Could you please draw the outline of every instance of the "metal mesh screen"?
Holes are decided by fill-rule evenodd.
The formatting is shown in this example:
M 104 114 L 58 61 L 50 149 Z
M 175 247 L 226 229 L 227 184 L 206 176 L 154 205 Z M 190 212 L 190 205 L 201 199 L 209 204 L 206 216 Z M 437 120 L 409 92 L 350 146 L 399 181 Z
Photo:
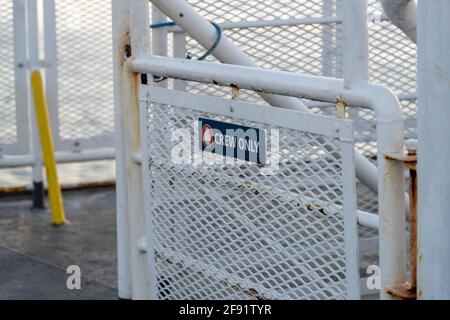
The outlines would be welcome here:
M 261 68 L 273 69 L 317 75 L 338 76 L 342 74 L 342 63 L 338 48 L 341 25 L 337 23 L 322 24 L 314 23 L 310 24 L 261 27 L 227 29 L 222 32 L 251 57 Z M 200 14 L 209 20 L 217 23 L 253 21 L 258 20 L 281 20 L 326 17 L 337 17 L 340 7 L 337 0 L 326 0 L 264 1 L 257 0 L 249 1 L 235 1 L 231 3 L 225 3 L 211 0 L 205 1 L 191 0 L 187 1 L 198 10 Z M 188 83 L 186 89 L 191 92 L 205 92 L 211 95 L 222 96 L 229 96 L 229 90 L 197 83 Z M 187 36 L 187 51 L 194 57 L 201 55 L 205 51 L 196 41 Z M 262 104 L 266 104 L 256 93 L 243 91 L 240 95 L 241 100 Z M 217 61 L 213 57 L 209 57 L 206 61 Z
M 261 20 L 283 19 L 313 17 L 320 17 L 324 15 L 323 13 L 336 11 L 336 0 L 258 0 L 223 2 L 212 0 L 189 0 L 188 2 L 196 8 L 204 16 L 208 16 L 208 18 L 217 23 L 228 22 L 236 22 L 246 20 L 250 21 Z
M 376 0 L 369 0 L 369 18 L 372 17 L 368 24 L 369 28 L 369 74 L 371 82 L 386 85 L 399 95 L 403 109 L 405 125 L 405 138 L 413 139 L 417 137 L 416 130 L 416 100 L 417 58 L 416 45 L 389 21 L 377 19 L 373 17 L 380 16 L 383 11 L 380 3 Z M 360 110 L 357 115 L 352 115 L 354 119 L 358 119 L 357 138 L 358 142 L 357 147 L 369 158 L 376 157 L 376 135 L 375 131 L 376 127 L 375 115 L 373 111 L 365 110 Z
M 111 1 L 104 0 L 98 1 L 81 0 L 77 1 L 70 1 L 56 0 L 55 5 L 57 54 L 58 64 L 58 116 L 59 140 L 67 140 L 79 144 L 81 141 L 99 137 L 110 137 L 110 140 L 101 140 L 102 144 L 97 147 L 113 146 L 112 135 L 114 128 L 112 57 L 112 40 Z
M 0 0 L 0 53 L 1 57 L 0 62 L 0 144 L 0 155 L 6 147 L 6 146 L 16 144 L 18 139 L 17 130 L 16 108 L 15 93 L 14 61 L 13 16 L 13 2 L 9 0 Z
M 227 29 L 223 32 L 239 47 L 252 57 L 259 66 L 269 69 L 273 68 L 293 72 L 336 77 L 342 77 L 342 27 L 340 23 L 318 22 L 287 26 L 281 26 Z M 369 22 L 370 78 L 372 82 L 386 85 L 399 94 L 404 107 L 406 138 L 416 138 L 416 106 L 415 102 L 416 80 L 416 46 L 398 29 L 388 21 L 372 19 L 383 12 L 378 0 L 369 0 Z M 221 2 L 193 0 L 189 1 L 205 18 L 218 23 L 252 21 L 259 20 L 288 21 L 288 19 L 341 17 L 341 1 L 337 0 L 255 1 L 235 1 L 231 4 Z M 369 110 L 359 110 L 351 112 L 350 117 L 357 120 L 356 132 L 357 148 L 368 157 L 376 157 L 375 114 Z M 188 84 L 187 90 L 194 92 L 204 92 L 221 96 L 229 94 L 226 90 L 198 84 Z M 187 37 L 187 51 L 197 56 L 205 51 L 195 41 Z M 264 104 L 255 94 L 242 94 L 241 99 Z M 323 110 L 315 108 L 316 113 Z
M 404 33 L 388 21 L 377 21 L 377 19 L 372 19 L 369 23 L 370 57 L 370 75 L 373 80 L 387 85 L 399 94 L 412 93 L 416 91 L 417 56 L 416 49 L 416 45 L 403 34 Z M 383 12 L 381 5 L 378 0 L 369 0 L 369 15 Z
M 296 25 L 247 28 L 237 28 L 224 30 L 224 34 L 249 55 L 259 66 L 269 69 L 273 68 L 293 72 L 336 77 L 342 77 L 342 25 L 338 23 L 317 23 Z M 390 22 L 372 18 L 383 13 L 378 0 L 369 0 L 369 20 L 370 81 L 390 86 L 400 97 L 405 117 L 405 138 L 416 138 L 416 104 L 415 100 L 416 76 L 416 46 L 398 29 Z M 235 1 L 231 4 L 211 0 L 207 1 L 190 0 L 189 2 L 206 18 L 217 23 L 240 22 L 260 20 L 285 21 L 290 19 L 315 18 L 340 18 L 342 4 L 340 0 L 255 1 Z M 348 113 L 350 118 L 355 120 L 356 148 L 375 163 L 377 150 L 376 143 L 376 127 L 375 114 L 372 110 L 352 108 Z M 205 93 L 222 97 L 231 95 L 230 90 L 196 83 L 187 83 L 186 90 L 197 93 Z M 357 202 L 361 210 L 377 212 L 376 195 L 363 187 L 358 193 L 363 198 Z M 205 51 L 195 40 L 187 37 L 187 51 L 196 57 Z M 239 99 L 260 104 L 267 104 L 253 92 L 244 91 L 240 94 Z M 312 108 L 314 112 L 332 115 L 334 111 L 327 108 Z M 208 61 L 216 61 L 211 56 Z
M 346 258 L 344 239 L 345 228 L 343 211 L 342 162 L 339 139 L 301 131 L 271 126 L 212 113 L 144 101 L 145 124 L 142 130 L 150 158 L 142 160 L 149 178 L 145 189 L 150 203 L 156 254 L 156 275 L 158 283 L 158 298 L 163 299 L 341 299 L 347 297 Z M 279 134 L 279 168 L 274 175 L 261 175 L 260 166 L 237 160 L 234 165 L 224 165 L 222 156 L 204 153 L 203 157 L 215 160 L 222 160 L 222 164 L 174 164 L 171 160 L 172 149 L 179 141 L 172 141 L 172 133 L 178 129 L 186 130 L 187 134 L 183 139 L 196 139 L 195 125 L 200 117 L 260 128 L 266 130 L 277 129 Z M 202 152 L 191 145 L 190 155 L 193 160 L 202 158 Z M 273 142 L 269 137 L 268 146 L 269 151 Z

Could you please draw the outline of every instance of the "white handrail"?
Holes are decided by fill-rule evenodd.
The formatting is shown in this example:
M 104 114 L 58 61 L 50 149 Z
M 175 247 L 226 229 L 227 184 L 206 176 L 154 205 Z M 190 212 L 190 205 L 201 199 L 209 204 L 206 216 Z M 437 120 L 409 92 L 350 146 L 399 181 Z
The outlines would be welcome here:
M 216 30 L 206 19 L 199 14 L 184 0 L 151 0 L 151 2 L 176 23 L 180 27 L 189 34 L 205 48 L 209 48 L 214 43 L 216 36 Z M 237 65 L 243 65 L 253 67 L 258 67 L 246 54 L 235 46 L 226 36 L 222 35 L 221 41 L 212 53 L 216 58 L 222 62 Z M 355 153 L 355 162 L 357 175 L 360 181 L 367 186 L 374 192 L 378 193 L 377 184 L 377 171 L 375 166 L 367 159 L 359 153 Z M 264 92 L 259 92 L 260 96 L 273 106 L 295 110 L 310 111 L 300 100 L 290 97 L 264 94 Z
M 251 59 L 224 37 L 213 53 L 220 61 L 236 65 L 217 64 L 181 59 L 173 59 L 151 56 L 145 53 L 144 39 L 148 39 L 148 23 L 141 8 L 143 1 L 128 2 L 130 12 L 136 13 L 136 17 L 130 19 L 127 29 L 131 35 L 132 58 L 123 65 L 123 59 L 116 54 L 116 64 L 122 72 L 123 91 L 125 96 L 119 103 L 121 109 L 120 116 L 132 117 L 124 111 L 135 113 L 136 99 L 136 76 L 127 72 L 146 73 L 167 77 L 223 85 L 232 85 L 259 92 L 268 102 L 275 106 L 302 111 L 308 110 L 296 97 L 334 103 L 338 100 L 345 105 L 369 108 L 375 111 L 377 120 L 378 164 L 378 178 L 371 166 L 365 166 L 366 162 L 356 163 L 359 174 L 358 178 L 365 178 L 367 182 L 377 182 L 378 186 L 371 186 L 379 191 L 380 263 L 382 274 L 381 298 L 390 298 L 386 291 L 387 286 L 400 283 L 406 279 L 405 256 L 403 171 L 400 163 L 384 159 L 384 152 L 403 152 L 403 122 L 400 104 L 395 94 L 387 87 L 367 84 L 367 32 L 361 32 L 360 27 L 367 23 L 367 0 L 360 0 L 356 6 L 353 0 L 344 0 L 344 22 L 349 21 L 344 38 L 345 53 L 350 55 L 345 59 L 346 80 L 339 79 L 309 76 L 291 73 L 258 69 Z M 183 0 L 153 0 L 150 1 L 207 49 L 215 40 L 215 29 Z M 128 39 L 124 39 L 114 47 L 117 53 L 123 53 Z M 135 165 L 134 152 L 128 152 L 127 157 Z M 131 250 L 138 250 L 137 245 L 132 236 Z M 129 128 L 131 134 L 135 135 L 134 128 Z M 359 19 L 356 23 L 347 19 Z M 137 143 L 132 138 L 128 143 Z M 353 75 L 351 68 L 358 73 Z M 364 35 L 354 36 L 360 32 Z
M 288 72 L 267 70 L 242 66 L 228 65 L 181 59 L 176 59 L 146 55 L 142 55 L 132 59 L 131 65 L 134 72 L 149 73 L 160 76 L 226 86 L 231 85 L 268 94 L 281 94 L 328 102 L 333 102 L 340 98 L 346 105 L 358 106 L 372 109 L 376 112 L 377 120 L 377 132 L 379 168 L 378 175 L 380 227 L 380 255 L 382 259 L 380 263 L 383 271 L 382 282 L 385 287 L 394 284 L 401 283 L 406 279 L 405 251 L 404 244 L 405 236 L 404 231 L 405 223 L 404 208 L 403 173 L 401 165 L 384 159 L 384 152 L 401 152 L 403 148 L 403 122 L 400 104 L 395 94 L 386 87 L 361 82 L 344 89 L 344 81 L 340 79 L 302 75 Z M 382 290 L 382 298 L 390 298 L 389 294 Z

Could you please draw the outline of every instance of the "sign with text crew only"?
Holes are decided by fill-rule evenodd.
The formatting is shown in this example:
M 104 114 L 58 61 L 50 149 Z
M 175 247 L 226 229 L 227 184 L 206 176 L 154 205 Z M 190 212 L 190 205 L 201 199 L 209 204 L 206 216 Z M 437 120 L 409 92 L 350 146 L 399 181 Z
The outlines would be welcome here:
M 216 154 L 234 158 L 257 164 L 266 164 L 266 131 L 263 129 L 244 126 L 231 123 L 218 121 L 204 118 L 198 118 L 200 145 L 202 151 L 210 152 Z

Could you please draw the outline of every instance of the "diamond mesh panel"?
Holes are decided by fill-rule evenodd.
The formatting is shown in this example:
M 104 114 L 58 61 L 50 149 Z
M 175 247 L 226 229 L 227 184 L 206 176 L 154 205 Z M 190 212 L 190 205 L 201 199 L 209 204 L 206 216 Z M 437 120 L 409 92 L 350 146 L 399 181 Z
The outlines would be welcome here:
M 268 27 L 263 27 L 244 29 L 227 29 L 222 32 L 245 52 L 262 68 L 273 69 L 317 75 L 340 76 L 342 72 L 342 63 L 338 48 L 341 25 L 332 23 L 325 25 L 320 24 Z M 235 1 L 231 4 L 211 0 L 205 1 L 192 0 L 188 2 L 192 5 L 206 18 L 217 23 L 246 21 L 320 17 L 324 16 L 333 17 L 340 10 L 336 0 L 305 0 L 263 1 L 259 0 L 245 1 Z M 230 94 L 229 90 L 208 85 L 188 82 L 186 90 L 193 93 L 202 92 L 222 97 Z M 205 51 L 196 41 L 187 36 L 187 51 L 194 57 L 201 55 Z M 240 100 L 262 104 L 266 104 L 257 94 L 244 91 L 239 96 Z M 218 61 L 210 56 L 206 61 Z
M 13 1 L 9 0 L 0 0 L 0 57 L 1 55 L 0 64 L 0 142 L 0 148 L 4 147 L 4 145 L 10 145 L 17 142 L 17 124 L 16 113 L 14 69 L 13 30 Z M 2 153 L 0 149 L 0 154 Z
M 403 34 L 404 33 L 388 21 L 379 22 L 373 21 L 369 23 L 370 66 L 370 76 L 373 81 L 385 84 L 397 93 L 414 93 L 416 89 L 417 58 L 416 45 Z M 369 0 L 369 4 L 371 12 L 382 12 L 381 4 L 376 0 Z
M 342 167 L 338 139 L 279 127 L 280 166 L 275 175 L 261 175 L 260 166 L 236 160 L 235 165 L 215 164 L 174 164 L 171 160 L 171 150 L 179 141 L 173 142 L 171 138 L 173 130 L 184 129 L 194 139 L 197 120 L 202 117 L 270 130 L 268 125 L 181 108 L 147 102 L 142 105 L 146 110 L 146 123 L 143 130 L 149 145 L 145 145 L 151 158 L 142 160 L 148 170 L 149 184 L 146 188 L 152 206 L 148 209 L 151 213 L 155 240 L 158 298 L 163 299 L 341 299 L 347 297 L 343 210 Z M 191 157 L 197 159 L 202 157 L 201 152 L 191 146 Z M 205 153 L 204 156 L 223 159 L 219 156 Z M 272 142 L 268 138 L 268 152 Z
M 188 0 L 187 2 L 197 9 L 200 14 L 217 23 L 263 20 L 299 18 L 314 17 L 320 17 L 324 15 L 323 13 L 331 13 L 336 12 L 336 0 L 246 0 L 248 1 L 241 0 L 229 2 L 224 2 L 213 0 Z
M 342 28 L 341 24 L 321 24 L 224 30 L 224 34 L 256 61 L 259 66 L 269 69 L 276 69 L 309 74 L 342 77 Z M 416 92 L 416 46 L 398 29 L 388 21 L 370 21 L 369 26 L 370 64 L 370 81 L 386 85 L 399 94 L 408 94 Z M 211 0 L 207 1 L 192 0 L 188 1 L 206 18 L 217 23 L 262 20 L 270 20 L 312 17 L 339 17 L 342 5 L 340 0 L 325 0 L 267 1 L 263 0 L 243 1 L 235 1 L 231 4 Z M 362 153 L 376 161 L 376 137 L 374 113 L 368 110 L 351 111 L 350 117 L 356 120 L 356 146 Z M 414 101 L 401 101 L 404 107 L 406 135 L 409 138 L 416 138 L 416 106 Z M 224 96 L 230 95 L 229 90 L 206 85 L 188 83 L 187 90 L 191 92 L 205 92 L 211 95 Z M 205 51 L 195 41 L 188 37 L 187 42 L 187 50 L 194 56 L 198 56 Z M 241 100 L 265 104 L 255 93 L 244 93 L 239 96 Z M 376 0 L 369 0 L 369 15 L 383 12 L 380 3 Z
M 417 58 L 416 45 L 410 40 L 396 27 L 390 21 L 372 21 L 368 23 L 369 29 L 369 73 L 371 82 L 386 85 L 399 95 L 406 94 L 412 94 L 416 92 L 417 67 Z M 358 119 L 356 129 L 357 130 L 356 139 L 360 142 L 356 145 L 363 153 L 370 158 L 376 157 L 376 147 L 375 116 L 373 112 L 367 110 L 365 111 L 358 111 L 358 115 L 353 119 Z M 413 139 L 417 137 L 416 130 L 416 105 L 415 100 L 405 100 L 400 102 L 402 103 L 405 120 L 405 137 Z M 383 12 L 381 5 L 378 0 L 369 0 L 369 15 Z
M 253 59 L 261 67 L 309 74 L 342 77 L 342 25 L 334 23 L 321 24 L 224 30 L 224 34 Z M 370 21 L 369 26 L 369 35 L 370 81 L 390 86 L 397 94 L 408 94 L 416 92 L 416 46 L 398 29 L 388 21 Z M 341 0 L 277 1 L 254 0 L 250 1 L 235 1 L 230 4 L 211 0 L 207 1 L 192 0 L 188 1 L 206 18 L 217 23 L 262 20 L 269 20 L 312 17 L 341 17 Z M 376 163 L 376 123 L 374 111 L 364 109 L 351 108 L 348 113 L 350 118 L 355 120 L 356 149 Z M 416 100 L 403 100 L 402 104 L 405 117 L 405 138 L 416 138 Z M 369 212 L 377 212 L 377 199 L 375 194 L 362 186 L 358 188 L 358 207 Z M 208 94 L 223 97 L 232 95 L 229 89 L 194 83 L 187 83 L 186 89 L 191 92 Z M 205 51 L 195 41 L 187 37 L 187 51 L 197 57 Z M 238 99 L 263 104 L 267 104 L 253 92 L 242 91 Z M 382 12 L 382 8 L 378 0 L 369 0 L 369 15 Z M 314 112 L 333 114 L 334 110 L 329 110 L 322 108 L 313 108 Z M 208 61 L 216 61 L 211 56 Z
M 55 4 L 58 68 L 58 106 L 59 136 L 60 140 L 72 140 L 87 139 L 102 136 L 112 136 L 114 127 L 112 59 L 112 40 L 111 1 L 104 0 L 98 1 L 81 0 L 77 1 L 70 1 L 56 0 Z

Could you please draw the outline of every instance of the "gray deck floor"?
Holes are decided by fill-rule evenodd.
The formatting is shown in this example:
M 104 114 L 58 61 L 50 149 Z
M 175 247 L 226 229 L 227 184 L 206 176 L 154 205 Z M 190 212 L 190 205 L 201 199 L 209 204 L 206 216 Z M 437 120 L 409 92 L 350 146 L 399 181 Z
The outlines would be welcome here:
M 58 227 L 51 226 L 51 216 L 49 210 L 31 211 L 30 195 L 10 196 L 0 195 L 0 299 L 116 299 L 116 251 L 115 194 L 114 188 L 93 188 L 91 189 L 65 191 L 63 195 L 66 214 L 70 224 Z M 69 265 L 79 265 L 82 274 L 81 290 L 68 290 L 66 284 L 67 276 L 66 269 Z
M 117 277 L 116 248 L 115 191 L 113 187 L 102 187 L 67 191 L 63 193 L 66 216 L 71 223 L 59 227 L 51 226 L 51 213 L 47 210 L 31 211 L 31 195 L 8 195 L 0 194 L 0 299 L 117 299 L 116 282 Z M 66 284 L 67 278 L 66 269 L 69 265 L 79 265 L 82 275 L 81 290 L 68 290 Z M 363 297 L 367 299 L 377 299 L 376 295 Z

